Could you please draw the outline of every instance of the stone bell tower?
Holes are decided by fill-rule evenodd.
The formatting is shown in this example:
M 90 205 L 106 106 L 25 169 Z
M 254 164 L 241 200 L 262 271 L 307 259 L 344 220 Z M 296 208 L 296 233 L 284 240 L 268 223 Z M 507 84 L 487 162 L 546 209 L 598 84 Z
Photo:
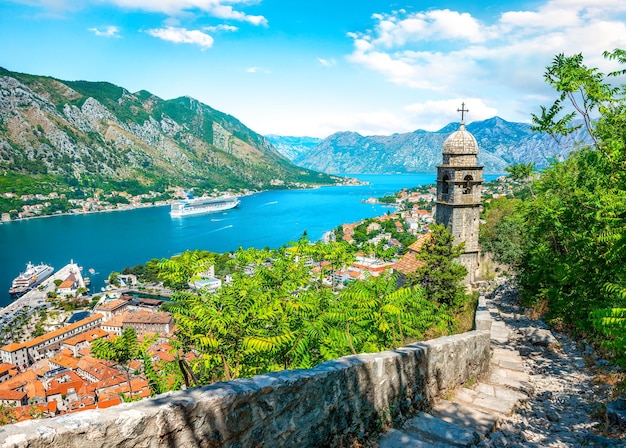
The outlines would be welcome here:
M 474 282 L 478 265 L 479 247 L 478 243 L 479 223 L 479 212 L 481 203 L 482 185 L 482 167 L 477 164 L 478 147 L 477 142 L 473 135 L 465 129 L 464 114 L 469 111 L 464 108 L 466 104 L 462 103 L 462 107 L 456 111 L 461 112 L 461 121 L 459 129 L 451 134 L 445 141 L 443 145 L 443 160 L 441 165 L 437 166 L 437 188 L 436 211 L 435 221 L 439 224 L 444 224 L 455 238 L 454 245 L 465 241 L 465 250 L 458 261 L 467 268 L 468 274 L 464 282 L 468 285 Z

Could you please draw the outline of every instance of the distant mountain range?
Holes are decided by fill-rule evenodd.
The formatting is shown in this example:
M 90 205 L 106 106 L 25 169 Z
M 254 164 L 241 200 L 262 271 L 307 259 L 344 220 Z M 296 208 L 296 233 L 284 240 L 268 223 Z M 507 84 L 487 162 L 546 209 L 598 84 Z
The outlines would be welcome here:
M 441 152 L 443 143 L 448 136 L 459 128 L 459 123 L 451 123 L 436 132 L 418 130 L 410 133 L 396 134 L 388 136 L 363 136 L 354 132 L 338 132 L 324 139 L 318 139 L 307 137 L 283 137 L 272 135 L 265 136 L 280 152 L 299 166 L 318 171 L 334 174 L 435 172 L 437 165 L 441 163 Z M 529 124 L 508 122 L 498 117 L 470 123 L 465 128 L 475 136 L 479 146 L 479 164 L 484 165 L 486 173 L 503 173 L 505 167 L 511 164 L 533 162 L 538 169 L 546 167 L 551 159 L 565 157 L 573 149 L 573 142 L 583 139 L 584 135 L 581 131 L 567 138 L 565 147 L 558 145 L 550 136 L 532 131 Z
M 295 166 L 272 146 L 266 138 L 254 132 L 235 118 L 189 97 L 164 100 L 144 90 L 134 93 L 107 82 L 65 81 L 49 77 L 17 73 L 0 68 L 0 173 L 64 183 L 96 186 L 108 183 L 154 185 L 200 186 L 204 189 L 246 188 L 257 189 L 303 183 L 315 184 L 335 182 L 330 176 Z

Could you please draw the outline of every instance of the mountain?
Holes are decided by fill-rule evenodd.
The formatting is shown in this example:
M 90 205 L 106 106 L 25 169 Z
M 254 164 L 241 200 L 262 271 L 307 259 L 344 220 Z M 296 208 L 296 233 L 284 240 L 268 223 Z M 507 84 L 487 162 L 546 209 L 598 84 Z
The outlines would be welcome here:
M 274 134 L 264 135 L 267 139 L 279 152 L 290 160 L 296 159 L 320 143 L 323 139 L 312 137 L 305 137 L 279 136 Z
M 283 143 L 277 148 L 299 166 L 328 173 L 392 173 L 435 172 L 437 165 L 441 163 L 441 152 L 444 141 L 453 132 L 459 129 L 459 123 L 451 123 L 436 132 L 417 130 L 411 133 L 395 134 L 388 136 L 363 136 L 354 132 L 338 132 L 324 139 L 312 148 L 305 148 L 301 145 L 293 149 L 286 147 L 294 137 L 272 137 L 274 142 Z M 485 166 L 485 173 L 502 173 L 508 164 L 533 162 L 538 169 L 546 167 L 551 159 L 565 157 L 571 150 L 574 142 L 583 138 L 582 130 L 568 139 L 566 147 L 559 146 L 550 136 L 532 131 L 529 124 L 508 122 L 497 116 L 486 120 L 470 123 L 466 127 L 475 137 L 479 146 L 479 163 Z
M 303 183 L 334 183 L 332 177 L 296 166 L 278 152 L 266 138 L 252 131 L 235 118 L 189 97 L 164 100 L 144 90 L 132 93 L 121 87 L 106 82 L 64 81 L 49 77 L 17 73 L 0 68 L 0 171 L 7 175 L 54 179 L 81 185 L 85 184 L 116 183 L 120 185 L 137 184 L 144 186 L 173 185 L 206 189 L 245 188 L 258 189 L 276 185 L 286 186 Z

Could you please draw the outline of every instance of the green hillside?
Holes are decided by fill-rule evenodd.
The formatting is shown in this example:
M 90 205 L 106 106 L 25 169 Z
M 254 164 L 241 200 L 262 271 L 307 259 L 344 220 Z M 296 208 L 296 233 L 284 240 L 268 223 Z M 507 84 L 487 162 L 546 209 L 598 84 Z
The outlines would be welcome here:
M 168 187 L 194 188 L 199 191 L 283 188 L 299 187 L 303 185 L 336 183 L 337 178 L 295 166 L 285 158 L 262 136 L 249 129 L 237 119 L 189 97 L 164 100 L 144 90 L 134 93 L 108 82 L 64 81 L 49 77 L 11 72 L 0 67 L 0 170 L 6 177 L 0 184 L 0 193 L 18 190 L 32 192 L 32 186 L 61 191 L 78 187 L 87 188 L 121 189 L 129 183 L 147 191 L 163 191 Z

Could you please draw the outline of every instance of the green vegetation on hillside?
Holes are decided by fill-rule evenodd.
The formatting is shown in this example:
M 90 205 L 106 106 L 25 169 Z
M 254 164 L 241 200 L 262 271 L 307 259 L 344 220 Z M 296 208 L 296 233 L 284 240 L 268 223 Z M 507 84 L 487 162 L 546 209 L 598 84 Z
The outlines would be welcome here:
M 624 311 L 626 304 L 626 86 L 613 86 L 611 77 L 626 73 L 624 69 L 605 75 L 597 69 L 585 66 L 582 55 L 566 56 L 561 54 L 555 57 L 544 76 L 558 94 L 557 100 L 549 107 L 543 107 L 540 116 L 533 116 L 536 130 L 546 132 L 558 139 L 583 127 L 594 144 L 578 148 L 564 161 L 555 161 L 532 184 L 531 195 L 525 199 L 492 201 L 486 215 L 489 228 L 481 230 L 482 245 L 495 253 L 504 261 L 514 266 L 519 273 L 520 289 L 525 303 L 545 312 L 546 318 L 553 324 L 593 338 L 626 366 L 626 351 Z M 626 65 L 626 51 L 605 52 L 606 58 Z M 582 119 L 582 125 L 574 125 L 574 119 Z
M 231 254 L 217 254 L 201 250 L 189 251 L 169 259 L 151 260 L 146 265 L 125 269 L 125 273 L 134 273 L 145 280 L 157 279 L 176 290 L 166 308 L 174 315 L 177 331 L 173 344 L 192 356 L 193 372 L 201 384 L 250 376 L 270 371 L 311 367 L 323 361 L 354 353 L 373 352 L 394 348 L 424 338 L 426 334 L 445 334 L 455 330 L 454 316 L 471 301 L 459 284 L 465 274 L 464 269 L 450 260 L 441 264 L 441 255 L 459 252 L 454 247 L 449 233 L 442 226 L 420 256 L 437 273 L 428 278 L 438 277 L 435 284 L 420 277 L 401 288 L 396 276 L 388 274 L 351 282 L 339 290 L 324 283 L 322 279 L 353 261 L 356 248 L 344 242 L 311 244 L 304 236 L 297 242 L 277 250 L 240 249 Z M 189 286 L 190 282 L 201 278 L 212 265 L 218 273 L 230 275 L 229 279 L 218 291 L 195 290 Z M 452 296 L 441 290 L 451 286 Z
M 7 94 L 21 96 L 20 105 L 1 113 L 14 119 L 0 121 L 0 140 L 7 142 L 0 150 L 0 174 L 11 177 L 11 182 L 0 181 L 0 193 L 29 194 L 68 193 L 77 188 L 88 194 L 98 189 L 106 194 L 119 191 L 136 195 L 150 192 L 163 193 L 171 186 L 194 189 L 196 194 L 219 191 L 265 190 L 275 188 L 300 188 L 313 185 L 333 184 L 339 181 L 336 177 L 297 167 L 280 155 L 265 138 L 251 130 L 234 117 L 216 110 L 190 97 L 163 100 L 143 90 L 135 94 L 108 82 L 64 81 L 53 78 L 12 72 L 0 68 L 0 74 L 17 81 L 7 80 Z M 18 202 L 7 196 L 0 203 L 0 212 L 20 211 Z M 84 106 L 91 97 L 92 101 L 90 107 Z

